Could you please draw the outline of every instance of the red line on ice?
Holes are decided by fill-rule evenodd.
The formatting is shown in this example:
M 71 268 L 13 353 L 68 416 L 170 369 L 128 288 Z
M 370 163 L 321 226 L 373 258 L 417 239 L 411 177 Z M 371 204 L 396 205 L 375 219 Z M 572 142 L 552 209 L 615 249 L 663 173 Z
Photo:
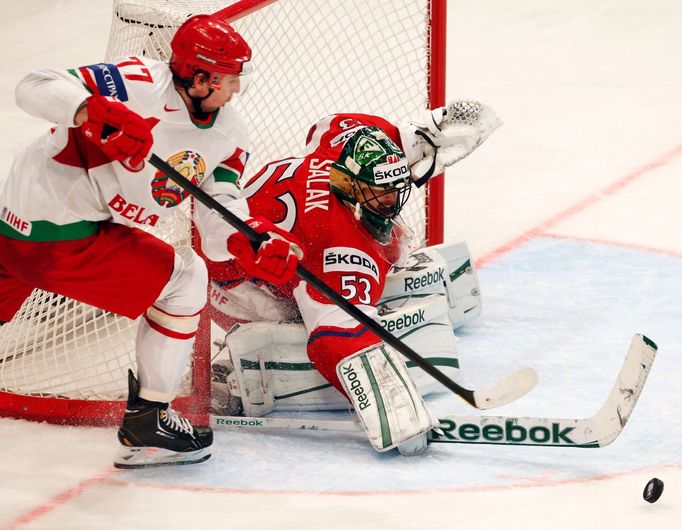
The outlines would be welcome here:
M 171 484 L 147 483 L 137 483 L 117 478 L 105 479 L 103 485 L 115 487 L 136 488 L 193 493 L 252 495 L 296 495 L 352 497 L 361 496 L 383 496 L 419 495 L 497 491 L 524 488 L 553 487 L 571 484 L 605 481 L 646 472 L 655 474 L 670 469 L 677 469 L 682 468 L 682 462 L 658 465 L 646 468 L 629 470 L 575 478 L 557 479 L 548 476 L 526 477 L 509 477 L 510 482 L 503 484 L 495 484 L 480 486 L 467 486 L 455 487 L 373 491 L 337 490 L 274 490 L 255 488 L 240 488 Z M 511 482 L 512 478 L 519 482 Z
M 476 266 L 480 268 L 488 264 L 508 252 L 520 246 L 529 240 L 545 235 L 548 230 L 559 223 L 581 212 L 601 200 L 614 194 L 628 185 L 634 180 L 656 169 L 666 165 L 682 153 L 682 143 L 650 162 L 646 163 L 620 179 L 599 191 L 585 198 L 525 232 L 519 236 L 504 244 L 476 260 Z
M 567 236 L 551 233 L 544 233 L 541 237 L 577 241 L 583 241 L 589 243 L 593 243 L 597 245 L 605 245 L 630 249 L 674 257 L 682 257 L 682 251 L 677 251 L 666 249 L 634 244 L 624 243 L 610 240 L 594 238 L 587 238 L 572 236 Z
M 46 501 L 12 521 L 6 528 L 7 530 L 19 528 L 20 526 L 28 524 L 51 512 L 57 508 L 80 496 L 87 490 L 93 486 L 100 484 L 105 483 L 112 473 L 118 472 L 112 467 L 92 477 L 83 480 L 75 486 L 64 491 L 50 498 Z

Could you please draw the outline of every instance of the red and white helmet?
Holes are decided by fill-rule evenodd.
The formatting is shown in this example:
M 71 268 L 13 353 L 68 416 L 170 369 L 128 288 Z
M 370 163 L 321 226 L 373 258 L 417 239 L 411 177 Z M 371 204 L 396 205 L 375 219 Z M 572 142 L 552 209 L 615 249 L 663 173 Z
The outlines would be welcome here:
M 222 78 L 226 75 L 239 76 L 250 73 L 251 49 L 244 39 L 228 24 L 210 15 L 200 14 L 191 17 L 179 27 L 171 42 L 171 48 L 172 52 L 169 64 L 171 70 L 181 84 L 188 86 L 192 84 L 196 72 L 200 70 L 208 73 L 211 84 L 214 88 L 219 88 Z

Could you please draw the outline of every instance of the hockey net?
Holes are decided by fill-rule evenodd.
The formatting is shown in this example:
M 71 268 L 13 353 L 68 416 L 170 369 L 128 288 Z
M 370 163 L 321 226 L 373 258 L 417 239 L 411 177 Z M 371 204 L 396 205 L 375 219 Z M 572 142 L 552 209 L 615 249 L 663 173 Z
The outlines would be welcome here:
M 381 115 L 396 123 L 417 116 L 422 108 L 444 104 L 445 0 L 242 0 L 238 2 L 175 0 L 115 0 L 106 61 L 130 55 L 143 55 L 167 61 L 170 41 L 175 31 L 191 14 L 223 12 L 254 50 L 254 76 L 248 92 L 235 103 L 249 124 L 252 146 L 246 179 L 268 161 L 302 153 L 308 128 L 321 117 L 336 112 L 360 112 Z M 11 322 L 0 327 L 0 415 L 60 423 L 113 424 L 120 420 L 127 391 L 125 374 L 128 368 L 135 369 L 134 349 L 136 322 L 52 293 L 35 290 Z M 432 183 L 412 193 L 403 215 L 422 245 L 438 243 L 442 241 L 442 179 L 432 179 Z M 197 341 L 191 368 L 175 406 L 190 414 L 205 412 L 210 382 L 209 365 L 210 333 Z M 192 244 L 187 209 L 181 210 L 154 232 L 175 246 Z

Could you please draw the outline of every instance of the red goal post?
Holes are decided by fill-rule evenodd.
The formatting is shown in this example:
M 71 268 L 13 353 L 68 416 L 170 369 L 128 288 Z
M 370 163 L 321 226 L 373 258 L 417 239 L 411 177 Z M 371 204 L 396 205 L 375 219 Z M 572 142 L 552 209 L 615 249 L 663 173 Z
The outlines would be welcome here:
M 111 30 L 107 50 L 107 61 L 130 55 L 145 55 L 167 61 L 170 39 L 179 25 L 191 14 L 220 12 L 241 33 L 254 50 L 254 78 L 246 94 L 236 103 L 251 129 L 252 151 L 246 178 L 255 173 L 264 162 L 302 153 L 307 128 L 323 115 L 338 112 L 360 112 L 380 115 L 397 122 L 416 117 L 421 109 L 445 105 L 446 0 L 244 0 L 233 2 L 214 0 L 114 0 Z M 0 327 L 0 416 L 68 424 L 111 425 L 119 423 L 125 405 L 127 368 L 135 369 L 134 343 L 136 322 L 51 293 L 35 290 L 11 322 Z M 202 330 L 181 393 L 174 406 L 192 418 L 206 415 L 210 391 L 210 309 L 202 318 Z M 407 221 L 422 244 L 437 244 L 443 241 L 443 176 L 437 176 L 412 196 L 405 210 Z M 176 245 L 192 244 L 186 209 L 178 208 L 178 214 L 157 231 L 158 236 Z

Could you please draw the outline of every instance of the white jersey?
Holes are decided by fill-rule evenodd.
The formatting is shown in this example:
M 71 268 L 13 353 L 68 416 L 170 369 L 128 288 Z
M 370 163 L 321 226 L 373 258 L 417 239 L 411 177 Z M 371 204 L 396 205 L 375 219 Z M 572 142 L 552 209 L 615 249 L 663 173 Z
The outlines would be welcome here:
M 174 86 L 171 72 L 167 64 L 145 58 L 129 57 L 110 64 L 97 64 L 66 71 L 36 70 L 21 81 L 16 90 L 17 103 L 27 112 L 58 124 L 33 143 L 15 159 L 8 176 L 0 185 L 0 233 L 14 238 L 40 241 L 79 238 L 95 231 L 98 222 L 109 221 L 134 227 L 156 226 L 185 200 L 188 194 L 147 163 L 140 172 L 130 172 L 121 163 L 110 161 L 96 145 L 86 139 L 73 122 L 76 110 L 91 93 L 116 97 L 151 124 L 154 141 L 152 151 L 242 219 L 248 218 L 248 207 L 238 186 L 248 155 L 248 137 L 245 123 L 229 102 L 202 123 L 193 118 Z M 201 204 L 195 206 L 195 220 L 202 237 L 203 250 L 210 259 L 221 261 L 230 258 L 225 246 L 226 238 L 235 230 Z

